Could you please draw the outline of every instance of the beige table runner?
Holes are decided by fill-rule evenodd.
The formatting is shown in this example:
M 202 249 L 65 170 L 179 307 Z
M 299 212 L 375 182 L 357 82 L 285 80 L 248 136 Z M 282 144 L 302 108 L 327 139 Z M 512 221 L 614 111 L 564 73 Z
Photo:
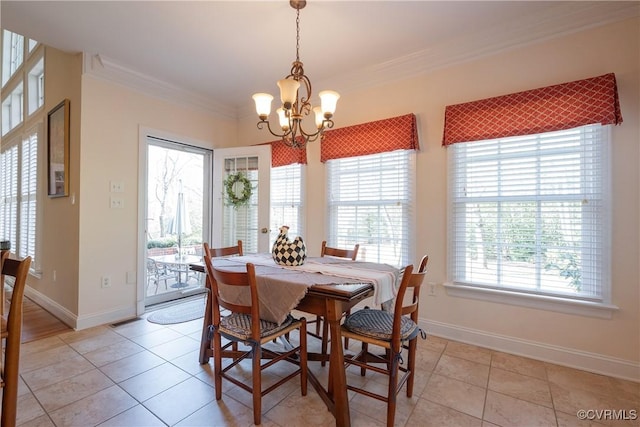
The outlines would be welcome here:
M 256 267 L 256 279 L 259 287 L 260 305 L 260 314 L 263 319 L 279 323 L 285 319 L 287 314 L 291 312 L 305 296 L 309 287 L 321 284 L 339 284 L 359 282 L 373 283 L 378 300 L 385 302 L 382 298 L 393 299 L 398 275 L 398 270 L 389 265 L 327 258 L 308 258 L 304 265 L 295 267 L 286 267 L 275 264 L 270 254 L 252 254 L 247 255 L 214 260 L 214 266 L 219 269 L 245 271 L 247 262 L 253 263 Z M 233 302 L 248 304 L 248 295 L 228 286 L 220 286 L 220 291 L 225 298 Z

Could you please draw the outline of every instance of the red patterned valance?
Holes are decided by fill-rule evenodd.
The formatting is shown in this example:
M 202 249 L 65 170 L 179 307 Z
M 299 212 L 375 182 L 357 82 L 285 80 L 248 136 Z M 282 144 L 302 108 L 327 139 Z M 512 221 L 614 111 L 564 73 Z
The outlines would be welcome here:
M 609 124 L 622 124 L 615 74 L 611 73 L 601 76 L 492 98 L 446 106 L 443 145 L 461 142 L 484 140 L 513 136 L 534 134 L 567 129 L 594 123 Z
M 417 150 L 419 146 L 417 132 L 416 117 L 413 113 L 401 116 L 332 130 L 325 131 L 321 144 L 321 162 L 333 159 L 361 156 L 403 149 L 413 149 Z
M 278 140 L 267 143 L 271 145 L 272 154 L 271 159 L 271 166 L 274 167 L 284 166 L 292 164 L 307 164 L 307 158 L 306 147 L 300 148 L 293 148 L 287 145 L 281 140 Z

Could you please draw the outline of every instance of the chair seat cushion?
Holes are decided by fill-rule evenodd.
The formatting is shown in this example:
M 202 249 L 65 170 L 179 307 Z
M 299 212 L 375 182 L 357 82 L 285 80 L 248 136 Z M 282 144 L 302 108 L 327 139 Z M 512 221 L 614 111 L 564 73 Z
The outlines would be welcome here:
M 233 313 L 228 316 L 221 318 L 220 325 L 220 332 L 224 334 L 232 336 L 242 340 L 248 340 L 251 336 L 251 324 L 252 320 L 251 316 L 246 314 Z M 295 320 L 291 315 L 288 315 L 286 319 L 280 324 L 260 319 L 260 337 L 262 338 L 274 334 L 290 326 Z
M 346 317 L 344 327 L 350 331 L 361 335 L 385 341 L 391 341 L 393 324 L 393 313 L 381 310 L 373 309 L 362 309 Z M 416 337 L 420 330 L 417 324 L 408 317 L 402 315 L 401 320 L 401 341 L 410 340 Z

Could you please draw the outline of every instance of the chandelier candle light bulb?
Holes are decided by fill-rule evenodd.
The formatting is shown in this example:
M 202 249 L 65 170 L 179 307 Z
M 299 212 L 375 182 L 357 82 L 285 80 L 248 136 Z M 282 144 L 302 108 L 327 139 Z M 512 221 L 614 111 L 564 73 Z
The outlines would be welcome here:
M 318 93 L 321 100 L 321 108 L 325 118 L 328 119 L 332 118 L 335 112 L 338 100 L 340 96 L 337 92 L 330 90 L 325 90 Z
M 298 91 L 300 84 L 298 81 L 290 79 L 282 79 L 277 82 L 277 84 L 280 90 L 281 97 L 281 101 L 285 110 L 290 110 L 295 102 L 297 101 Z
M 254 102 L 255 100 L 256 110 L 258 115 L 261 120 L 266 120 L 270 114 L 271 108 L 271 103 L 273 99 L 272 95 L 264 93 L 257 93 L 253 95 Z
M 296 59 L 293 64 L 289 75 L 277 82 L 280 91 L 281 107 L 276 110 L 281 133 L 273 131 L 269 121 L 273 96 L 266 93 L 257 93 L 253 95 L 259 120 L 257 127 L 262 130 L 264 125 L 271 134 L 282 139 L 287 145 L 297 148 L 304 148 L 308 142 L 313 141 L 322 136 L 324 130 L 332 128 L 334 124 L 332 119 L 336 109 L 337 102 L 340 96 L 337 92 L 330 90 L 324 90 L 319 93 L 321 107 L 313 107 L 310 102 L 312 94 L 311 82 L 308 77 L 304 74 L 303 65 L 299 57 L 299 49 L 300 31 L 299 20 L 300 10 L 306 6 L 306 0 L 290 0 L 290 6 L 296 10 Z M 308 132 L 303 129 L 303 119 L 314 111 L 315 123 L 315 131 Z M 302 87 L 307 93 L 300 94 Z

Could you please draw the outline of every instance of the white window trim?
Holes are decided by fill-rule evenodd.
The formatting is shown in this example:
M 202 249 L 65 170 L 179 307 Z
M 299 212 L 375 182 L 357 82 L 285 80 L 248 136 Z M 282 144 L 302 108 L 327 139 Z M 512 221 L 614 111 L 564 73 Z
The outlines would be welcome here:
M 611 303 L 612 289 L 612 284 L 609 280 L 608 286 L 604 287 L 602 291 L 602 301 L 595 301 L 576 298 L 564 297 L 560 295 L 547 295 L 523 292 L 519 292 L 515 289 L 499 289 L 460 282 L 447 281 L 442 284 L 448 296 L 458 297 L 544 310 L 596 318 L 611 319 L 614 312 L 620 310 L 618 306 Z M 607 163 L 602 167 L 609 171 L 603 176 L 604 195 L 610 194 L 611 176 L 610 154 L 612 133 L 611 126 L 607 126 L 602 130 L 607 133 L 606 137 L 608 142 L 603 161 Z M 611 224 L 606 224 L 608 231 L 606 235 L 607 240 L 603 246 L 610 249 L 611 229 Z M 611 280 L 610 262 L 605 270 Z M 452 204 L 448 203 L 449 210 Z M 447 215 L 452 215 L 450 211 Z
M 459 283 L 445 282 L 443 285 L 448 296 L 465 298 L 524 307 L 551 311 L 563 313 L 608 319 L 612 318 L 613 313 L 619 310 L 618 306 L 611 304 L 542 295 L 520 293 L 512 291 L 484 288 Z

